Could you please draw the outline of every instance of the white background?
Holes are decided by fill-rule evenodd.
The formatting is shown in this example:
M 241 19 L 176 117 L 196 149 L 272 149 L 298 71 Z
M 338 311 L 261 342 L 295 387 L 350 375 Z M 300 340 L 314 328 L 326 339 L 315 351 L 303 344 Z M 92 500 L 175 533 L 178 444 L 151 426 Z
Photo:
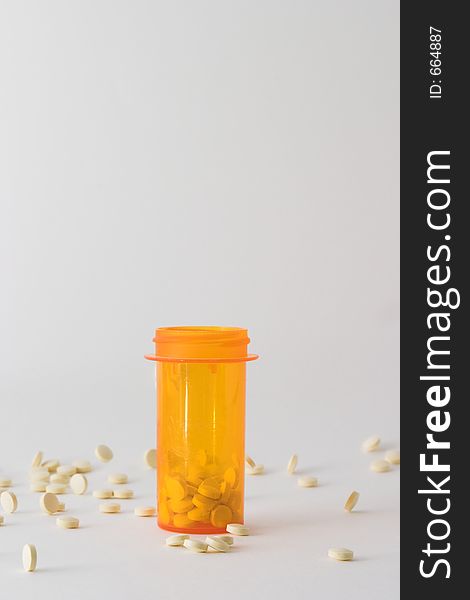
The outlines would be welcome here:
M 398 472 L 373 475 L 359 449 L 362 439 L 377 431 L 387 447 L 399 446 L 398 363 L 398 229 L 399 7 L 397 1 L 350 0 L 45 1 L 0 0 L 0 399 L 1 405 L 0 476 L 12 476 L 21 507 L 0 529 L 0 583 L 3 595 L 16 598 L 183 598 L 285 597 L 335 599 L 398 598 Z M 266 466 L 267 475 L 247 481 L 247 521 L 255 535 L 239 541 L 232 555 L 198 556 L 161 546 L 165 536 L 151 520 L 137 519 L 130 514 L 136 504 L 153 502 L 153 473 L 144 470 L 140 455 L 155 443 L 154 367 L 142 359 L 151 350 L 154 327 L 184 323 L 246 326 L 261 360 L 248 366 L 247 451 Z M 63 532 L 38 511 L 38 497 L 28 491 L 27 470 L 37 448 L 66 462 L 78 456 L 92 459 L 96 443 L 111 444 L 117 457 L 110 467 L 97 467 L 90 477 L 90 489 L 102 486 L 109 470 L 127 470 L 139 499 L 124 504 L 122 516 L 99 515 L 92 497 L 65 497 L 69 512 L 81 518 L 83 529 Z M 319 477 L 318 489 L 302 490 L 283 471 L 293 451 L 299 453 L 301 471 Z M 39 570 L 32 575 L 21 572 L 21 546 L 35 542 L 39 552 Z M 358 560 L 343 565 L 327 559 L 326 550 L 334 544 L 353 548 Z M 341 505 L 352 488 L 362 492 L 357 514 L 345 515 Z

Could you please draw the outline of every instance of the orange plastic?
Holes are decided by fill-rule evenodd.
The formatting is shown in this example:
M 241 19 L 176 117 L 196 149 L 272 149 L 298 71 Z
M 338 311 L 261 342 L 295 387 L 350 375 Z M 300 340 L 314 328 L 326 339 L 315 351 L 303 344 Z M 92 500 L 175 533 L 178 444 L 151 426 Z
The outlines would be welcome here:
M 244 448 L 245 426 L 245 386 L 246 362 L 258 357 L 247 353 L 248 338 L 246 329 L 218 327 L 174 327 L 157 329 L 154 340 L 156 347 L 155 356 L 147 357 L 157 362 L 157 491 L 158 525 L 165 530 L 187 533 L 223 533 L 228 522 L 244 523 Z

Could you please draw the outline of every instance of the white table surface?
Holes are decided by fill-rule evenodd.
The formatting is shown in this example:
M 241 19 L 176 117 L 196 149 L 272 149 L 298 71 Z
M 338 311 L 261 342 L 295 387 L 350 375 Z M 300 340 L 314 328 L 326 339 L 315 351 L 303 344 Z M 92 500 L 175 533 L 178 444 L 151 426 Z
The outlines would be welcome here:
M 9 470 L 19 502 L 18 512 L 5 516 L 5 522 L 0 528 L 0 577 L 2 597 L 16 599 L 94 599 L 203 598 L 276 597 L 338 599 L 346 597 L 350 600 L 378 597 L 382 600 L 399 598 L 399 467 L 394 467 L 391 473 L 375 474 L 368 470 L 369 462 L 383 453 L 363 455 L 357 447 L 346 453 L 340 446 L 333 450 L 328 459 L 306 464 L 301 454 L 297 474 L 314 474 L 319 480 L 318 488 L 304 489 L 297 486 L 297 478 L 286 473 L 284 464 L 268 464 L 268 457 L 255 457 L 266 464 L 266 474 L 262 476 L 247 476 L 246 519 L 252 533 L 249 537 L 237 538 L 230 554 L 197 555 L 182 549 L 167 548 L 164 544 L 167 533 L 158 528 L 154 518 L 136 518 L 132 512 L 136 505 L 153 504 L 155 471 L 146 469 L 139 456 L 132 463 L 116 459 L 105 465 L 94 460 L 94 469 L 89 475 L 89 490 L 85 496 L 64 495 L 67 513 L 79 517 L 81 524 L 79 530 L 62 530 L 55 525 L 55 517 L 43 514 L 39 507 L 39 494 L 30 492 L 27 477 L 28 465 L 17 465 Z M 136 499 L 121 502 L 122 514 L 108 515 L 98 513 L 99 500 L 92 497 L 91 490 L 105 486 L 107 474 L 114 471 L 126 471 Z M 38 570 L 32 574 L 22 571 L 21 554 L 24 543 L 34 543 L 38 551 Z M 333 546 L 344 546 L 355 550 L 355 560 L 349 563 L 336 562 L 327 557 L 327 549 Z M 344 501 L 353 488 L 362 493 L 356 509 L 351 515 L 343 510 Z M 0 474 L 7 475 L 3 463 Z M 62 462 L 73 460 L 62 456 Z M 386 443 L 384 449 L 395 444 Z

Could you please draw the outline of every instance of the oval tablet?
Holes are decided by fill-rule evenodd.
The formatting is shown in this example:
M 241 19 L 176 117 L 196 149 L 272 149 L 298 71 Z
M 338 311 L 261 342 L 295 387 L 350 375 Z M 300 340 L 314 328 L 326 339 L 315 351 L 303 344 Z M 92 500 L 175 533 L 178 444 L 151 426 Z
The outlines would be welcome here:
M 184 547 L 193 552 L 200 553 L 208 552 L 207 551 L 208 545 L 205 543 L 195 539 L 193 540 L 189 538 L 185 539 L 183 543 Z
M 328 556 L 333 559 L 340 561 L 351 561 L 353 558 L 353 551 L 349 549 L 345 548 L 330 548 L 328 551 Z
M 109 499 L 113 497 L 113 490 L 103 489 L 99 490 L 94 490 L 92 495 L 96 498 L 101 499 Z
M 188 534 L 175 534 L 177 535 L 172 535 L 166 538 L 166 545 L 175 547 L 178 546 L 183 546 L 185 540 L 190 538 Z
M 5 513 L 13 513 L 17 510 L 18 504 L 17 497 L 13 492 L 9 491 L 3 491 L 0 496 L 0 503 Z
M 370 469 L 375 472 L 380 473 L 387 472 L 391 470 L 390 464 L 387 461 L 383 460 L 375 460 L 377 461 L 373 461 L 370 465 Z
M 385 460 L 391 464 L 395 464 L 396 465 L 400 464 L 400 451 L 398 450 L 391 450 L 387 452 L 385 456 Z
M 362 450 L 365 452 L 371 452 L 376 450 L 379 448 L 381 440 L 378 436 L 374 435 L 366 439 L 362 444 Z
M 156 511 L 155 507 L 145 506 L 147 507 L 137 507 L 134 509 L 134 513 L 136 516 L 145 517 L 151 517 L 156 515 Z
M 56 522 L 57 526 L 61 527 L 62 528 L 71 529 L 78 528 L 79 526 L 79 519 L 75 517 L 69 516 L 64 516 L 66 515 L 58 517 L 57 516 Z
M 115 473 L 108 475 L 108 480 L 110 483 L 117 484 L 123 484 L 128 482 L 128 477 L 126 474 L 122 473 Z
M 353 491 L 347 499 L 345 503 L 344 508 L 346 511 L 351 512 L 356 505 L 359 498 L 359 493 L 355 491 Z
M 78 495 L 82 495 L 86 492 L 88 485 L 87 479 L 84 474 L 79 473 L 75 473 L 70 480 L 70 486 L 74 494 Z
M 297 482 L 300 487 L 308 488 L 312 487 L 316 487 L 318 485 L 318 481 L 317 478 L 310 476 L 302 476 L 304 477 L 299 477 Z
M 113 452 L 108 446 L 104 445 L 98 445 L 95 449 L 95 454 L 98 459 L 102 462 L 108 462 L 112 460 L 113 456 Z
M 22 559 L 24 571 L 31 572 L 35 570 L 37 565 L 37 552 L 36 547 L 32 544 L 26 544 L 23 548 L 22 555 Z
M 147 466 L 151 468 L 155 469 L 157 464 L 157 453 L 156 449 L 149 449 L 145 452 L 144 457 L 144 461 Z
M 59 507 L 60 503 L 57 497 L 54 493 L 46 492 L 40 499 L 40 506 L 42 510 L 48 514 L 53 514 L 57 512 Z
M 100 512 L 109 514 L 114 513 L 119 513 L 121 508 L 119 503 L 103 503 L 99 505 L 99 508 Z
M 249 534 L 249 528 L 246 526 L 242 524 L 234 523 L 230 523 L 232 524 L 227 524 L 226 529 L 227 532 L 233 535 L 244 536 L 250 535 Z

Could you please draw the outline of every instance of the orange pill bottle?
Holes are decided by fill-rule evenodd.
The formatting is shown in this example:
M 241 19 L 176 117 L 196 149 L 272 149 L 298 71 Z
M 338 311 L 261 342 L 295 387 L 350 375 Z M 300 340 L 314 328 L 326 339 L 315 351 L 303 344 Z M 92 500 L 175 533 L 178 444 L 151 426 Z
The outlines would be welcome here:
M 247 330 L 242 328 L 209 326 L 211 327 L 172 327 L 158 328 L 155 333 L 155 355 L 145 357 L 156 362 L 157 398 L 157 496 L 158 526 L 169 531 L 188 533 L 223 533 L 228 523 L 244 523 L 244 466 L 246 362 L 254 360 L 258 356 L 246 352 L 249 341 Z

